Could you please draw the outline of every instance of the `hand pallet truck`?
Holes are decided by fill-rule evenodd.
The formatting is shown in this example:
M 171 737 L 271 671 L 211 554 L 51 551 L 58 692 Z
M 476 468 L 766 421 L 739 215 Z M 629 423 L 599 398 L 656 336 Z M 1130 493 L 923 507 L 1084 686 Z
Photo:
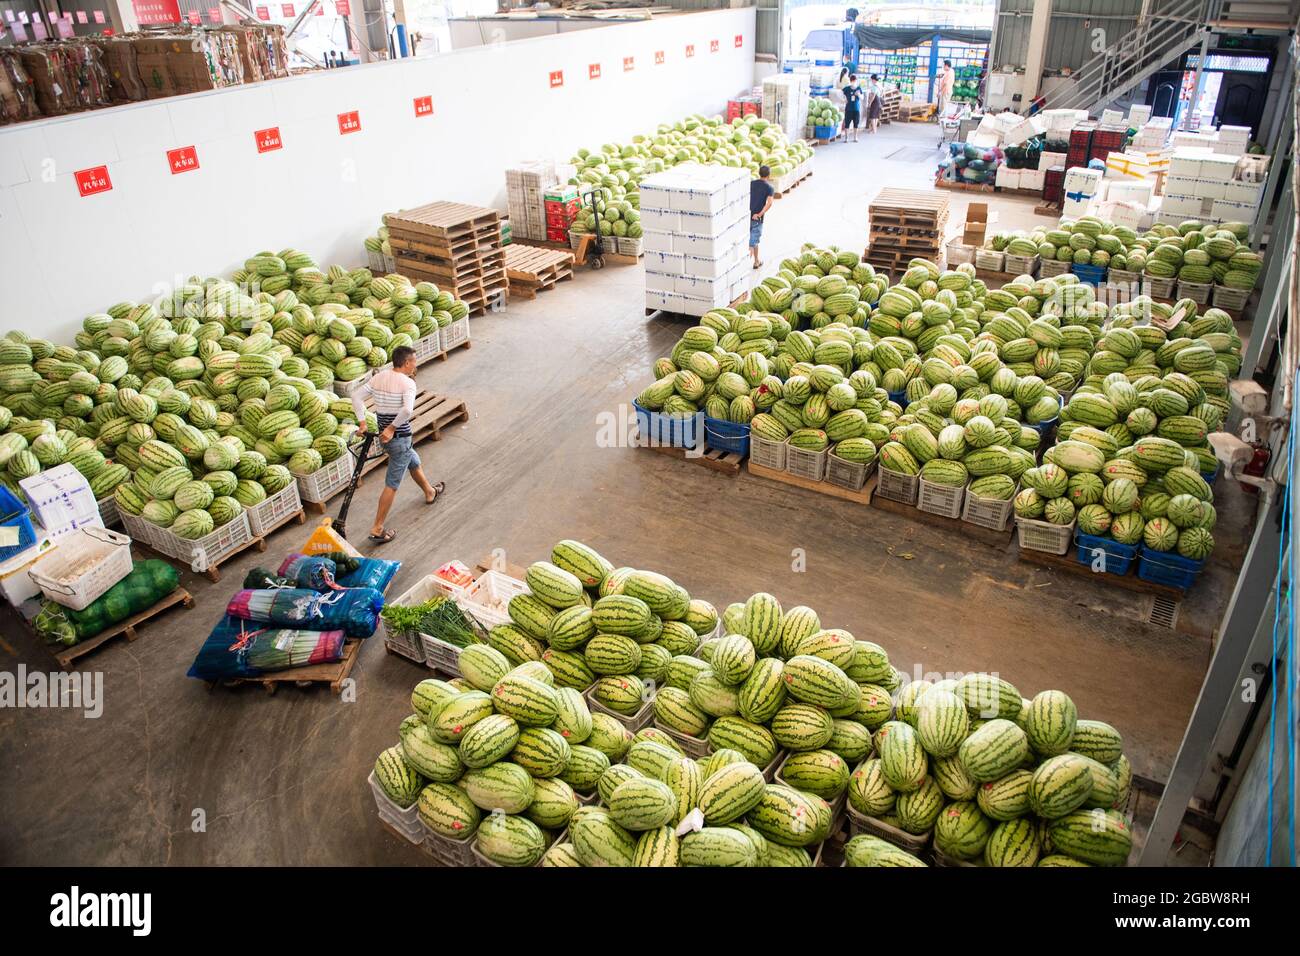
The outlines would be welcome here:
M 347 517 L 351 502 L 365 467 L 369 462 L 383 458 L 387 453 L 380 444 L 377 454 L 370 454 L 372 446 L 376 441 L 377 436 L 368 430 L 359 441 L 349 446 L 348 451 L 356 461 L 337 518 L 331 525 L 344 540 L 347 536 L 346 527 Z
M 603 257 L 604 253 L 603 240 L 600 230 L 602 217 L 597 205 L 597 191 L 593 189 L 587 193 L 591 210 L 593 214 L 593 232 L 587 245 L 585 262 L 590 269 L 602 269 L 605 263 Z

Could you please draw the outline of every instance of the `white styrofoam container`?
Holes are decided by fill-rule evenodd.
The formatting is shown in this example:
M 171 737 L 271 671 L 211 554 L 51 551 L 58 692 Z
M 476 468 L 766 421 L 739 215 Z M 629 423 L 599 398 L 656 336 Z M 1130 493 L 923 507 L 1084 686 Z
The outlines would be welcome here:
M 673 292 L 647 290 L 646 297 L 646 304 L 648 308 L 672 312 L 682 312 L 683 297 Z
M 643 235 L 643 242 L 647 253 L 653 252 L 672 253 L 679 250 L 674 250 L 673 233 L 649 230 L 644 230 Z
M 677 276 L 647 269 L 645 275 L 647 292 L 666 292 L 670 293 L 675 291 Z
M 685 270 L 685 257 L 683 253 L 678 253 L 647 250 L 644 254 L 646 270 L 671 275 L 683 274 Z
M 726 275 L 736 260 L 734 253 L 718 257 L 684 256 L 684 268 L 680 274 L 687 276 L 709 279 L 713 279 Z
M 84 526 L 103 527 L 97 502 L 86 478 L 68 462 L 19 481 L 19 485 L 27 499 L 27 503 L 37 522 L 43 526 L 53 540 Z
M 37 527 L 36 532 L 37 539 L 34 545 L 0 563 L 0 595 L 11 605 L 16 608 L 28 599 L 35 597 L 41 593 L 39 587 L 28 572 L 35 563 L 57 552 L 57 547 L 43 530 Z
M 1041 170 L 1035 170 L 1023 169 L 1019 171 L 1019 185 L 1021 189 L 1043 190 L 1045 183 L 1045 171 Z
M 643 205 L 640 210 L 642 229 L 666 232 L 675 232 L 681 229 L 682 225 L 680 212 L 656 208 L 648 208 Z
M 1208 180 L 1203 179 L 1197 181 L 1194 188 L 1194 195 L 1202 199 L 1226 199 L 1226 191 L 1228 183 L 1224 181 Z
M 1055 166 L 1064 166 L 1067 159 L 1067 154 L 1063 153 L 1045 152 L 1040 153 L 1039 170 L 1045 171 Z
M 1225 194 L 1220 198 L 1257 207 L 1261 203 L 1263 188 L 1263 183 L 1234 181 L 1225 184 Z
M 995 185 L 1000 188 L 1020 188 L 1020 169 L 1012 169 L 1004 165 L 1002 165 L 997 168 L 995 180 Z

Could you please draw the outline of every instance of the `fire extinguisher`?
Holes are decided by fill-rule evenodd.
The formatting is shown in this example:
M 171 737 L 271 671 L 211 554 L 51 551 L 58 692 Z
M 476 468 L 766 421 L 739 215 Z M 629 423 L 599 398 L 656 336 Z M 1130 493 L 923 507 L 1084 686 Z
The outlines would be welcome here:
M 1265 442 L 1257 440 L 1251 444 L 1254 450 L 1252 458 L 1242 469 L 1242 474 L 1262 478 L 1266 475 L 1271 457 L 1271 450 Z M 1241 488 L 1248 493 L 1258 494 L 1258 486 L 1239 482 Z

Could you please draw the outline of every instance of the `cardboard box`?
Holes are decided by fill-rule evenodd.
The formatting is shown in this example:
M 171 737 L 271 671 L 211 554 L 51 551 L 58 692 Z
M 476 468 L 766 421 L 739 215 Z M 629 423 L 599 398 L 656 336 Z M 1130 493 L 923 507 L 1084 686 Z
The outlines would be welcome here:
M 1253 221 L 1258 211 L 1257 207 L 1229 200 L 1214 200 L 1211 213 L 1217 221 L 1244 221 L 1249 222 Z
M 646 291 L 646 304 L 648 308 L 672 312 L 683 312 L 683 297 L 673 292 L 661 291 Z
M 1242 181 L 1261 183 L 1266 180 L 1271 157 L 1264 155 L 1247 154 L 1242 156 L 1237 162 L 1235 178 Z
M 1088 196 L 1093 196 L 1100 190 L 1103 177 L 1103 171 L 1099 170 L 1080 167 L 1074 167 L 1067 170 L 1064 179 L 1064 190 L 1067 195 L 1074 193 L 1081 193 Z
M 1224 195 L 1220 198 L 1248 205 L 1255 209 L 1261 204 L 1264 184 L 1255 182 L 1244 182 L 1235 180 L 1224 185 Z
M 672 253 L 676 251 L 673 247 L 673 234 L 669 232 L 663 232 L 646 229 L 643 233 L 643 247 L 646 252 Z
M 1199 198 L 1206 199 L 1222 199 L 1226 197 L 1227 182 L 1221 181 L 1201 179 L 1196 182 L 1193 194 Z
M 1062 166 L 1066 165 L 1067 153 L 1045 152 L 1040 153 L 1039 170 L 1044 172 L 1054 166 Z
M 1148 105 L 1138 104 L 1133 104 L 1129 106 L 1128 115 L 1128 125 L 1133 128 L 1139 129 L 1151 119 L 1152 107 Z
M 999 188 L 1007 188 L 1016 189 L 1020 188 L 1020 170 L 1001 165 L 997 168 L 995 180 L 995 185 Z
M 1201 178 L 1201 160 L 1205 152 L 1199 150 L 1194 152 L 1187 148 L 1176 149 L 1169 163 L 1169 179 L 1180 178 L 1195 180 Z
M 1240 157 L 1236 155 L 1213 155 L 1202 158 L 1201 165 L 1200 180 L 1227 183 L 1233 179 L 1237 164 Z
M 1021 189 L 1029 189 L 1041 192 L 1044 187 L 1045 183 L 1046 172 L 1041 169 L 1032 170 L 1028 169 L 1023 169 L 1019 171 Z
M 1093 197 L 1089 196 L 1085 198 L 1077 199 L 1067 194 L 1062 206 L 1062 215 L 1066 218 L 1076 219 L 1089 214 L 1093 206 Z
M 1155 183 L 1150 179 L 1140 180 L 1124 179 L 1111 182 L 1107 191 L 1107 200 L 1119 202 L 1130 202 L 1148 205 L 1154 193 Z
M 35 528 L 37 540 L 35 544 L 5 561 L 0 563 L 0 595 L 11 605 L 16 608 L 25 601 L 40 594 L 40 589 L 27 573 L 31 567 L 54 551 L 56 547 L 43 529 L 38 526 Z
M 988 202 L 971 202 L 968 206 L 962 236 L 962 244 L 981 247 L 985 239 L 990 219 Z
M 22 479 L 19 483 L 27 500 L 30 510 L 53 541 L 81 527 L 104 527 L 97 503 L 86 478 L 70 464 L 65 463 L 28 478 Z
M 1125 121 L 1124 115 L 1121 111 L 1112 109 L 1106 109 L 1102 111 L 1101 120 L 1101 125 L 1113 127 L 1123 125 L 1128 125 Z
M 1110 179 L 1127 178 L 1142 178 L 1148 175 L 1150 171 L 1148 161 L 1145 153 L 1120 153 L 1112 152 L 1107 155 L 1105 163 L 1105 176 Z

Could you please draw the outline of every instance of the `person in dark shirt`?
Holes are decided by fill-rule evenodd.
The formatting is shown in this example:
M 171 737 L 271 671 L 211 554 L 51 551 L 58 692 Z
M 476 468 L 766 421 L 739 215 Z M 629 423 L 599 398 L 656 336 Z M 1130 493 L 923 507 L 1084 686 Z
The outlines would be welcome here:
M 861 119 L 861 103 L 863 96 L 863 90 L 858 84 L 856 74 L 850 74 L 848 83 L 842 87 L 842 92 L 846 101 L 844 113 L 843 125 L 846 141 L 849 137 L 849 132 L 852 128 L 852 141 L 858 141 L 858 132 Z
M 749 242 L 754 269 L 759 269 L 762 265 L 759 255 L 759 244 L 761 239 L 764 217 L 774 201 L 775 190 L 769 181 L 771 171 L 769 166 L 763 164 L 759 169 L 759 179 L 751 181 L 750 210 L 750 231 Z

